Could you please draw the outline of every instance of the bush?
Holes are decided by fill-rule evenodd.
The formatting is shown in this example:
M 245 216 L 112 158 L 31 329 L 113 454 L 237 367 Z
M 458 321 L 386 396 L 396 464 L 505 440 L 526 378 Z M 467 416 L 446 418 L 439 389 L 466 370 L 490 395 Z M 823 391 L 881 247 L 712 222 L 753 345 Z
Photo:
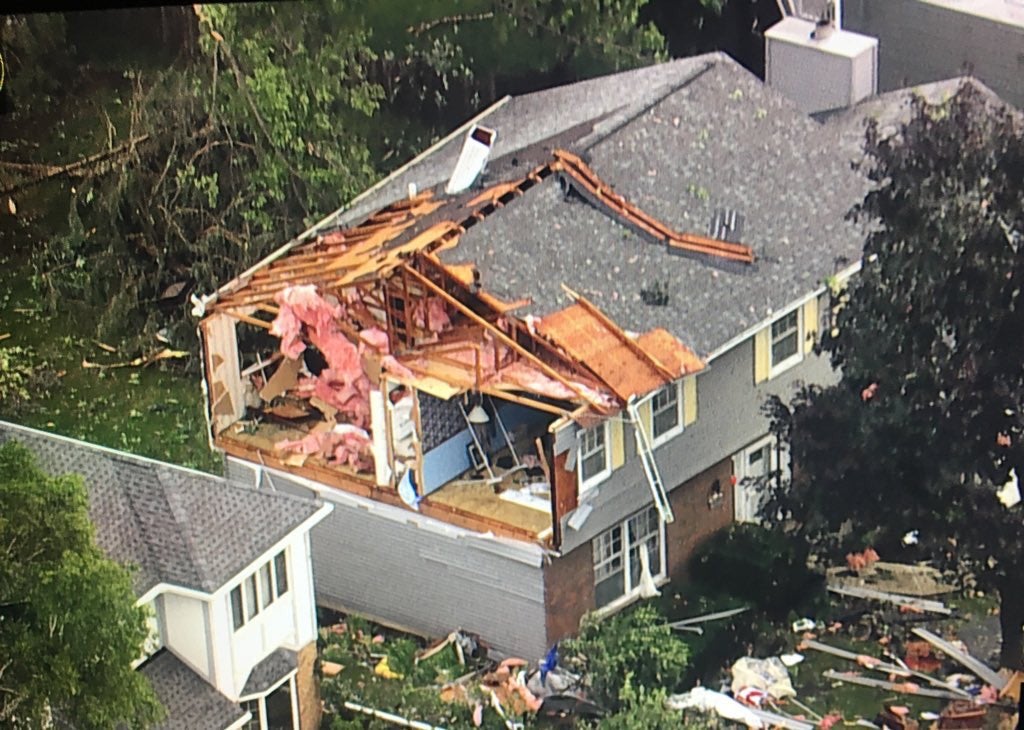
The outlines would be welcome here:
M 676 691 L 689 661 L 689 647 L 668 627 L 667 620 L 653 605 L 644 604 L 600 620 L 591 614 L 583 619 L 578 637 L 563 642 L 564 665 L 585 676 L 590 687 L 592 701 L 613 713 L 636 708 L 632 706 L 645 697 L 645 693 L 637 694 L 637 686 L 652 692 L 659 689 Z
M 786 619 L 791 611 L 806 613 L 823 597 L 823 578 L 807 567 L 807 548 L 798 541 L 789 540 L 783 535 L 752 524 L 738 524 L 712 538 L 695 556 L 691 564 L 691 575 L 700 582 L 750 603 L 757 610 L 776 620 Z

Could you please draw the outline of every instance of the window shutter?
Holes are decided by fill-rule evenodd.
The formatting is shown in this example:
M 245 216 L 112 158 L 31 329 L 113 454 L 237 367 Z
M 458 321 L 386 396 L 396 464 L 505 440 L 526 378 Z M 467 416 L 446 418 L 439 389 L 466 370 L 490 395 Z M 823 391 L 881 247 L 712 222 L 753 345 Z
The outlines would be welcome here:
M 685 426 L 688 426 L 696 421 L 698 413 L 697 390 L 697 375 L 692 375 L 683 379 L 683 421 Z
M 609 419 L 608 426 L 610 439 L 611 461 L 611 466 L 612 470 L 617 469 L 623 465 L 625 461 L 624 438 L 624 426 L 621 418 L 616 416 Z
M 754 367 L 754 380 L 755 384 L 764 382 L 768 379 L 770 368 L 771 326 L 770 324 L 756 333 L 753 339 Z
M 637 412 L 640 420 L 640 424 L 649 440 L 653 440 L 652 425 L 652 405 L 650 399 L 646 399 L 638 404 Z
M 803 311 L 804 349 L 805 354 L 811 353 L 817 340 L 818 331 L 818 296 L 813 297 L 804 304 Z

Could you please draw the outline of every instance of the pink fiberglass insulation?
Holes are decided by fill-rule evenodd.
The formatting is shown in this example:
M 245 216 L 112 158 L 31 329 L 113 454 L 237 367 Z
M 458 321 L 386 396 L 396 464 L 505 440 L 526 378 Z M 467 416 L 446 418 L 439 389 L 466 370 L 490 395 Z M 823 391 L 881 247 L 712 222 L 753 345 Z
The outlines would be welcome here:
M 359 471 L 370 471 L 374 467 L 370 453 L 371 439 L 365 430 L 349 425 L 338 425 L 333 431 L 312 433 L 300 439 L 281 441 L 275 444 L 275 449 L 296 453 L 321 456 L 329 461 L 350 466 Z
M 446 309 L 444 301 L 438 297 L 426 297 L 415 302 L 411 310 L 412 321 L 418 328 L 425 329 L 435 333 L 443 332 L 451 326 L 451 321 Z

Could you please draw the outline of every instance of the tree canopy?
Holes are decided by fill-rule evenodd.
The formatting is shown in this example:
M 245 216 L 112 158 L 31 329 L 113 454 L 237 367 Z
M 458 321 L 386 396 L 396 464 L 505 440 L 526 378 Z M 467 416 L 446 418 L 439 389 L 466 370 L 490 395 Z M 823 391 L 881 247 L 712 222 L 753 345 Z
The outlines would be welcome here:
M 50 477 L 39 469 L 30 453 L 19 444 L 0 445 L 0 677 L 0 726 L 32 728 L 45 727 L 50 717 L 58 727 L 84 728 L 147 727 L 163 717 L 163 711 L 145 677 L 132 669 L 148 634 L 146 610 L 136 606 L 130 576 L 124 568 L 104 556 L 95 543 L 82 478 L 75 476 Z
M 769 521 L 782 521 L 829 557 L 873 544 L 884 556 L 929 558 L 1001 595 L 1002 664 L 1021 668 L 1024 597 L 1019 580 L 1024 564 L 1024 505 L 1007 507 L 997 495 L 1024 470 L 1024 351 L 1019 334 L 1024 331 L 1024 251 L 1024 140 L 1020 118 L 969 81 L 951 98 L 935 105 L 915 97 L 908 121 L 893 134 L 870 122 L 866 133 L 867 172 L 875 186 L 855 212 L 868 227 L 862 270 L 845 291 L 834 292 L 833 327 L 822 343 L 843 378 L 836 387 L 806 389 L 788 406 L 777 400 L 769 405 L 775 431 L 787 442 L 792 463 L 792 483 L 778 490 L 763 512 Z
M 195 326 L 188 315 L 187 294 L 222 284 L 366 188 L 378 176 L 425 145 L 435 133 L 494 97 L 497 83 L 515 88 L 514 78 L 532 75 L 531 84 L 551 73 L 565 81 L 646 62 L 661 55 L 663 42 L 658 32 L 638 19 L 645 0 L 599 0 L 581 5 L 520 0 L 499 5 L 485 0 L 455 9 L 450 2 L 423 0 L 399 11 L 391 3 L 321 0 L 317 2 L 194 6 L 198 52 L 185 66 L 150 73 L 129 67 L 130 99 L 122 100 L 118 155 L 89 181 L 75 187 L 66 234 L 49 237 L 32 264 L 52 303 L 64 298 L 85 301 L 104 310 L 99 329 L 102 337 L 149 336 L 168 324 L 179 346 L 191 340 Z

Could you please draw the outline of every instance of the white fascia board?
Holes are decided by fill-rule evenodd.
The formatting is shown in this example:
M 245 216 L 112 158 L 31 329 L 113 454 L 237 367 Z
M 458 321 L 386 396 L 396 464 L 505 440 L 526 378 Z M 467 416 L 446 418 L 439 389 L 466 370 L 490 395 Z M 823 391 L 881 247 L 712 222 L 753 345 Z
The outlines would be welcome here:
M 152 587 L 136 600 L 135 606 L 148 604 L 161 594 L 170 593 L 203 601 L 210 601 L 213 594 L 198 590 L 172 584 L 162 582 Z
M 401 166 L 385 177 L 307 229 L 236 277 L 208 295 L 192 296 L 193 316 L 200 317 L 205 316 L 206 308 L 217 300 L 221 294 L 227 293 L 259 271 L 285 255 L 321 228 L 328 225 L 351 208 L 390 182 L 452 140 L 463 134 L 475 124 L 499 109 L 510 100 L 512 96 L 506 95 Z
M 325 502 L 317 511 L 241 570 L 209 596 L 213 600 L 218 600 L 232 588 L 240 582 L 240 577 L 253 572 L 272 558 L 289 544 L 295 541 L 298 536 L 304 535 L 327 516 L 334 508 L 332 504 Z
M 321 499 L 364 510 L 369 513 L 401 524 L 418 528 L 455 540 L 461 540 L 476 548 L 532 566 L 540 565 L 548 551 L 538 544 L 497 536 L 490 532 L 480 533 L 450 524 L 432 517 L 360 496 L 322 484 L 301 476 L 267 468 L 272 475 L 276 473 L 315 492 Z
M 811 292 L 789 303 L 775 311 L 766 318 L 753 325 L 715 349 L 707 355 L 706 360 L 709 362 L 723 355 L 764 328 L 768 326 L 782 314 L 799 307 L 811 300 L 818 297 L 827 290 L 827 285 L 821 285 Z M 835 277 L 840 280 L 844 280 L 859 272 L 862 267 L 862 260 L 858 261 L 837 273 Z

